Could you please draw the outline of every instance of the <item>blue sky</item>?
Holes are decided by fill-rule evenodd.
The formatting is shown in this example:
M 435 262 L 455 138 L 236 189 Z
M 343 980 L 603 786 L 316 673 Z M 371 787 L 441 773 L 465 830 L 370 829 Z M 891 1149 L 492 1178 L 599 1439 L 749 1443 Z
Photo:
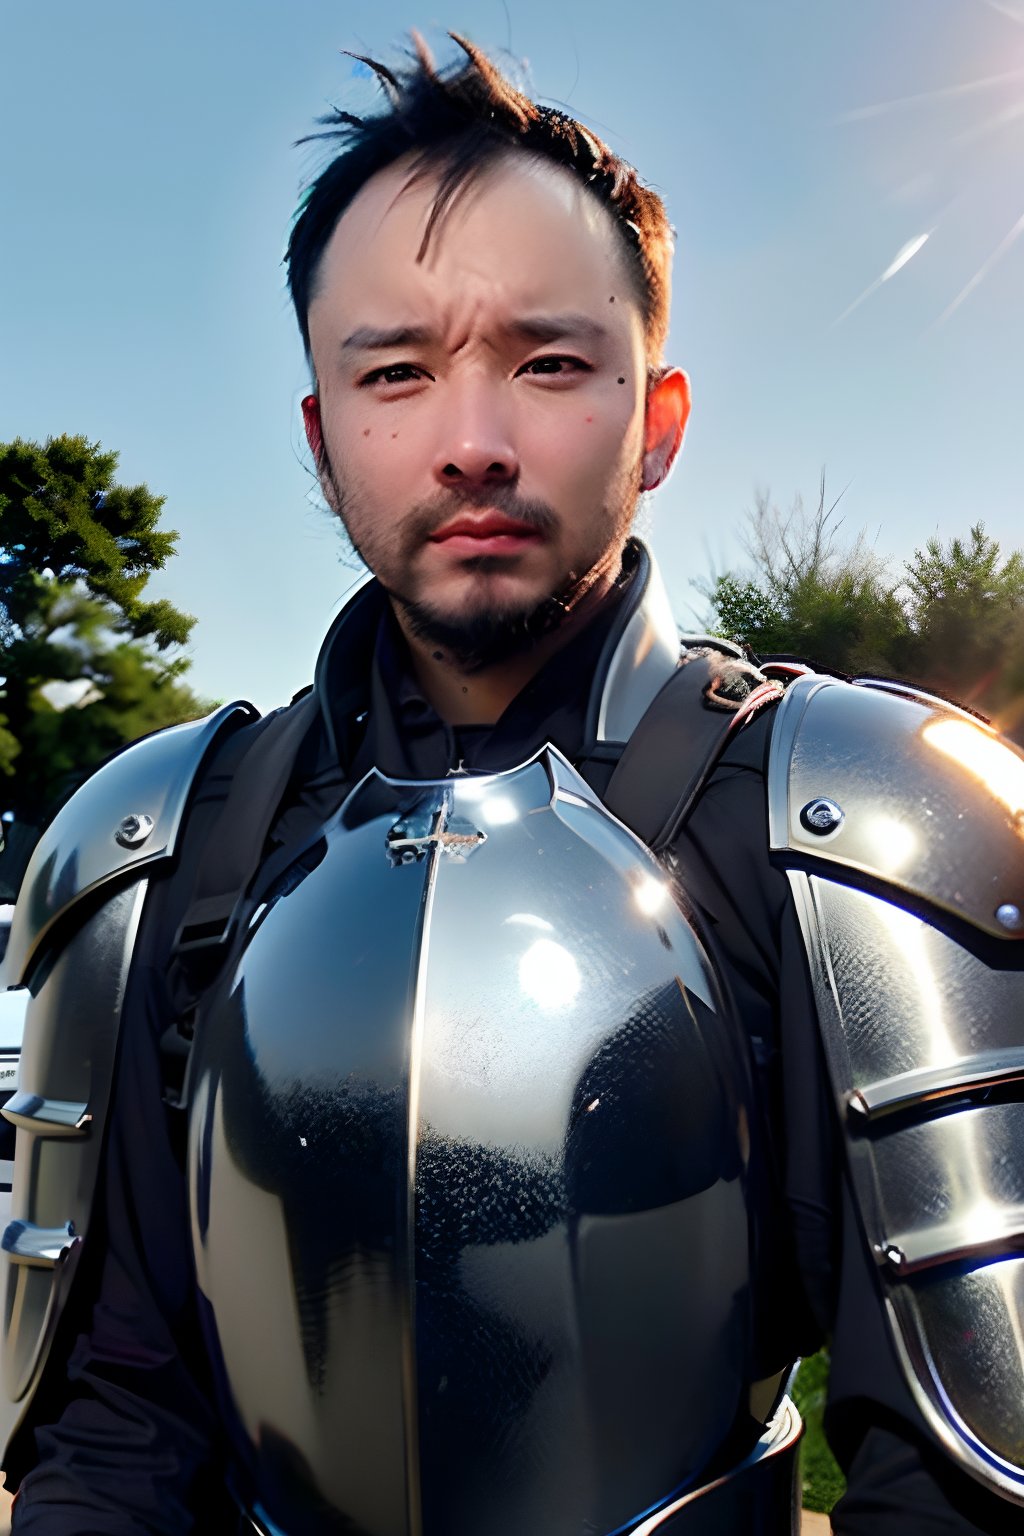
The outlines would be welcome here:
M 440 17 L 402 3 L 327 0 L 177 0 L 173 6 L 129 0 L 38 0 L 0 14 L 5 89 L 0 98 L 0 438 L 82 432 L 121 453 L 121 477 L 167 495 L 166 522 L 180 531 L 179 555 L 154 588 L 197 616 L 191 682 L 207 696 L 279 703 L 309 679 L 320 638 L 356 573 L 312 491 L 297 409 L 308 380 L 284 290 L 281 252 L 300 181 L 315 161 L 292 146 L 330 102 L 370 106 L 373 92 L 343 48 L 390 57 L 413 25 L 442 49 L 446 26 L 526 63 L 534 93 L 592 124 L 664 194 L 680 236 L 669 355 L 693 377 L 695 412 L 680 467 L 652 504 L 651 534 L 683 622 L 695 622 L 693 580 L 743 560 L 738 538 L 758 485 L 787 505 L 797 490 L 813 500 L 822 465 L 835 494 L 845 487 L 846 526 L 897 562 L 935 532 L 947 539 L 980 517 L 1007 548 L 1024 543 L 1023 310 L 1024 0 L 635 0 L 629 5 L 573 0 L 458 0 Z M 922 233 L 930 236 L 906 265 L 841 317 Z

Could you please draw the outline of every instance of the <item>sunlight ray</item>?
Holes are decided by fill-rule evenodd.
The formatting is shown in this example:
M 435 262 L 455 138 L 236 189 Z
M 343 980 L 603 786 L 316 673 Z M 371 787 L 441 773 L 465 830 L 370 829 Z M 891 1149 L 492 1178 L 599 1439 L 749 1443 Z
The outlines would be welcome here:
M 990 8 L 1014 21 L 1020 25 L 1024 25 L 1024 3 L 1020 0 L 983 0 Z
M 934 323 L 934 328 L 945 323 L 966 298 L 974 291 L 1024 231 L 1024 214 L 1022 214 L 984 262 Z
M 1024 78 L 1024 69 L 1017 69 L 1003 73 L 890 100 L 851 110 L 841 114 L 836 119 L 836 123 L 847 123 L 864 120 L 923 104 L 961 96 L 989 89 L 995 86 Z
M 1024 99 L 1007 107 L 952 139 L 952 143 L 959 146 L 966 145 L 985 137 L 1024 116 Z
M 927 231 L 906 243 L 886 269 L 832 322 L 833 328 L 841 323 L 869 297 L 901 270 L 922 248 L 933 231 Z

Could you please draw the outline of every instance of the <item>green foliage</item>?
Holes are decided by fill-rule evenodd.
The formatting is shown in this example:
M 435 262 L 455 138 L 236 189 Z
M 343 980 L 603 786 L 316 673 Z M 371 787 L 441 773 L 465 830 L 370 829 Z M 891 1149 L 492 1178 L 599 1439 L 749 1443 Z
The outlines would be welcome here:
M 823 1421 L 829 1370 L 829 1359 L 826 1349 L 802 1361 L 792 1388 L 793 1399 L 807 1427 L 800 1448 L 800 1468 L 803 1508 L 828 1514 L 845 1490 L 845 1480 L 829 1449 L 823 1430 Z
M 0 773 L 9 777 L 13 774 L 15 760 L 20 750 L 19 743 L 11 731 L 7 728 L 6 723 L 0 723 Z M 0 722 L 6 722 L 6 716 L 0 716 Z M 0 697 L 3 697 L 2 691 Z
M 934 537 L 906 563 L 895 581 L 884 562 L 866 548 L 862 536 L 846 547 L 838 545 L 837 503 L 826 507 L 824 477 L 815 511 L 807 513 L 798 497 L 785 515 L 762 494 L 750 516 L 747 545 L 753 569 L 747 573 L 728 572 L 700 588 L 710 604 L 709 626 L 717 633 L 747 642 L 758 655 L 794 654 L 839 672 L 909 678 L 924 688 L 980 710 L 1011 735 L 1024 728 L 1024 554 L 1017 550 L 1004 559 L 998 543 L 976 522 L 966 538 L 953 538 L 946 546 Z
M 910 652 L 911 670 L 920 671 L 934 691 L 966 703 L 990 716 L 1009 734 L 1024 724 L 1024 554 L 1015 550 L 1004 560 L 998 543 L 987 535 L 980 521 L 970 529 L 968 539 L 953 538 L 946 547 L 933 537 L 905 568 L 908 614 L 913 636 Z
M 157 527 L 165 499 L 153 495 L 145 485 L 126 487 L 114 483 L 118 456 L 81 436 L 59 436 L 41 445 L 18 439 L 0 446 L 0 634 L 6 640 L 34 610 L 34 578 L 48 570 L 58 582 L 80 581 L 91 595 L 108 604 L 113 629 L 136 638 L 152 637 L 159 649 L 186 642 L 194 621 L 165 602 L 145 604 L 140 597 L 151 574 L 162 569 L 175 550 L 178 534 Z
M 147 580 L 173 556 L 177 535 L 158 526 L 164 501 L 142 485 L 127 487 L 115 483 L 117 456 L 80 436 L 62 436 L 40 445 L 17 439 L 0 447 L 0 769 L 4 810 L 13 810 L 19 822 L 42 825 L 66 793 L 117 747 L 156 728 L 194 717 L 209 708 L 181 681 L 189 663 L 173 651 L 188 639 L 194 620 L 164 600 L 145 600 Z
M 714 632 L 725 637 L 743 639 L 761 654 L 774 654 L 792 649 L 793 629 L 782 594 L 774 593 L 752 579 L 744 579 L 732 572 L 717 577 L 706 593 L 712 605 Z
M 747 577 L 728 572 L 703 589 L 712 609 L 711 623 L 718 633 L 745 640 L 760 655 L 791 654 L 812 659 L 819 665 L 847 672 L 891 672 L 907 633 L 907 619 L 893 583 L 889 581 L 884 562 L 867 549 L 861 537 L 848 549 L 837 549 L 837 501 L 827 507 L 823 475 L 816 509 L 808 512 L 799 496 L 785 515 L 761 492 L 749 520 L 747 547 L 755 569 Z

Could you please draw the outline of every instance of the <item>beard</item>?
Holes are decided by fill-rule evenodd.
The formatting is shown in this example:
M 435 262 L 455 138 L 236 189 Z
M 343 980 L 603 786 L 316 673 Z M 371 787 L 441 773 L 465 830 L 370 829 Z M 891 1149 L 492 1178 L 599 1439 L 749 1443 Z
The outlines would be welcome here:
M 550 591 L 538 597 L 502 602 L 483 591 L 481 605 L 454 612 L 403 590 L 402 573 L 410 570 L 417 553 L 436 531 L 463 510 L 478 508 L 494 509 L 528 529 L 543 535 L 557 533 L 560 521 L 552 506 L 541 500 L 523 496 L 512 486 L 455 486 L 412 508 L 386 539 L 369 532 L 357 538 L 352 524 L 371 525 L 358 515 L 358 493 L 339 484 L 324 455 L 319 467 L 324 491 L 354 550 L 380 583 L 405 622 L 409 634 L 438 649 L 466 675 L 480 672 L 528 653 L 543 639 L 562 626 L 602 575 L 615 576 L 639 500 L 642 474 L 640 462 L 603 511 L 593 545 Z M 482 555 L 460 561 L 463 571 L 485 577 L 509 570 L 508 556 Z
M 402 610 L 412 635 L 427 642 L 452 658 L 461 672 L 472 675 L 527 653 L 543 638 L 558 628 L 568 616 L 572 591 L 576 583 L 573 578 L 569 584 L 529 605 L 523 604 L 458 616 L 445 616 L 428 603 L 405 599 L 393 591 L 388 593 Z

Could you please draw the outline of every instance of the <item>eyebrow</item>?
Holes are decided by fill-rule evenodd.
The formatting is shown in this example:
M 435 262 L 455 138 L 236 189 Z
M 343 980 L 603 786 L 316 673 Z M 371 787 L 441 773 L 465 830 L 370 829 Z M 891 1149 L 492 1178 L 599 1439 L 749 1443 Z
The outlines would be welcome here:
M 563 313 L 565 314 L 529 316 L 520 317 L 510 322 L 506 329 L 512 334 L 528 340 L 544 342 L 567 338 L 597 341 L 604 339 L 608 334 L 605 327 L 588 316 L 581 313 Z
M 434 335 L 424 327 L 406 326 L 387 328 L 361 327 L 348 336 L 342 344 L 344 350 L 378 350 L 413 345 L 421 345 L 432 340 Z
M 583 313 L 567 313 L 555 315 L 520 316 L 510 322 L 503 329 L 513 336 L 535 342 L 551 342 L 565 337 L 596 342 L 604 339 L 608 334 L 604 326 Z M 388 350 L 401 347 L 426 345 L 436 341 L 435 333 L 423 326 L 402 326 L 387 328 L 363 326 L 351 333 L 341 345 L 344 351 Z

